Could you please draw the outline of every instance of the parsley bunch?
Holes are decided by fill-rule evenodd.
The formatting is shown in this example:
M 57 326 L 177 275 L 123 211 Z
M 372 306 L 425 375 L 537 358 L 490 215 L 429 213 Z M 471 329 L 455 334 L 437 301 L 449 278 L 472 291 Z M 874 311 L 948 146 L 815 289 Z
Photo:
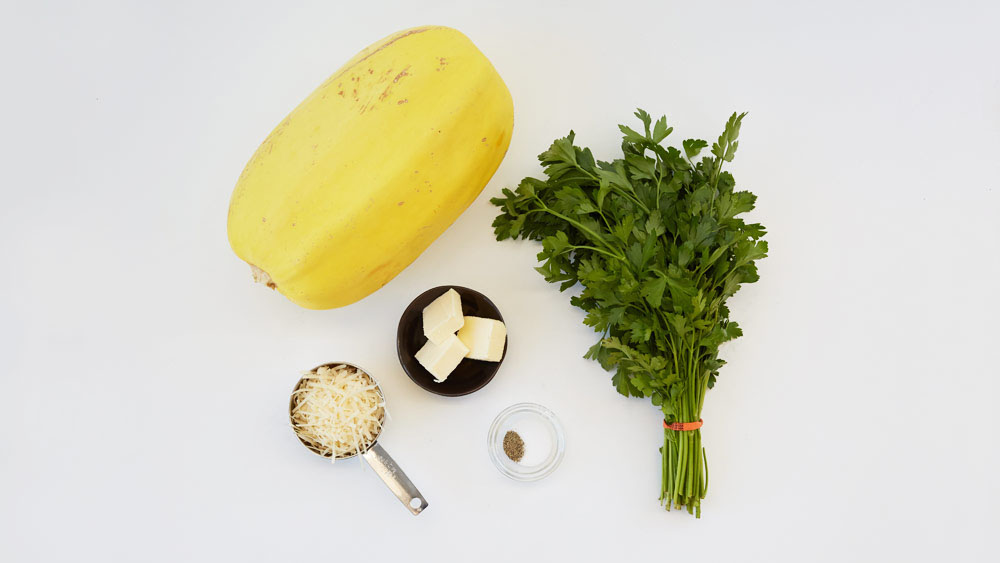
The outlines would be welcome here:
M 681 150 L 661 144 L 672 131 L 663 116 L 655 122 L 640 108 L 635 114 L 643 124 L 642 133 L 621 124 L 623 157 L 610 162 L 597 161 L 589 149 L 575 146 L 572 131 L 539 156 L 546 179 L 524 178 L 515 191 L 503 189 L 503 196 L 490 201 L 503 210 L 493 223 L 498 240 L 522 238 L 542 241 L 538 271 L 563 291 L 580 283 L 582 290 L 570 302 L 586 312 L 585 323 L 603 336 L 585 355 L 613 373 L 612 383 L 624 396 L 647 397 L 662 411 L 666 423 L 699 421 L 707 388 L 712 388 L 724 361 L 718 357 L 720 345 L 742 334 L 725 303 L 744 284 L 759 280 L 755 262 L 767 255 L 764 226 L 738 217 L 754 208 L 756 196 L 747 191 L 736 191 L 734 177 L 722 167 L 734 159 L 743 114 L 733 114 L 708 155 L 698 158 L 709 143 L 702 140 L 683 140 Z M 707 470 L 700 432 L 663 429 L 661 503 L 700 515 L 700 503 L 707 489 Z

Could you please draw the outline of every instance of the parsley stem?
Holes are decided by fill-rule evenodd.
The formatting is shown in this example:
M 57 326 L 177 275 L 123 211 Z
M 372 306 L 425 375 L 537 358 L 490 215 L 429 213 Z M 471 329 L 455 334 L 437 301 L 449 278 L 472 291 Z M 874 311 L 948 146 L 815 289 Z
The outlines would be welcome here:
M 661 163 L 658 154 L 656 157 L 656 166 L 657 178 L 655 190 L 655 200 L 656 204 L 655 209 L 659 209 L 660 191 L 660 187 L 662 178 L 662 174 L 660 170 Z
M 622 195 L 631 200 L 645 211 L 648 216 L 650 210 L 638 197 L 630 194 L 624 190 L 618 187 L 617 191 Z M 610 184 L 612 187 L 616 187 L 614 184 Z
M 628 192 L 612 183 L 608 182 L 610 186 L 621 194 L 635 203 L 643 209 L 647 214 L 651 211 L 647 206 L 640 201 L 637 196 L 631 195 Z M 575 167 L 586 174 L 592 179 L 600 183 L 600 178 L 589 171 L 574 163 Z
M 577 246 L 573 245 L 566 247 L 573 250 L 581 249 L 593 251 L 607 256 L 613 258 L 624 261 L 621 257 L 609 252 L 595 247 L 582 245 Z
M 604 214 L 600 209 L 598 209 L 598 213 L 604 222 L 606 227 L 607 227 L 608 231 L 612 231 L 613 230 L 610 223 L 607 218 Z
M 669 451 L 666 442 L 666 434 L 667 430 L 665 427 L 664 430 L 665 438 L 663 447 L 661 449 L 661 494 L 659 498 L 662 504 L 666 491 L 664 485 L 667 479 L 668 459 Z
M 700 497 L 704 498 L 707 492 L 709 472 L 707 461 L 707 456 L 706 452 L 704 448 L 702 448 L 702 455 L 704 470 L 704 477 L 700 491 Z
M 594 240 L 601 243 L 610 251 L 606 244 L 603 243 L 604 239 L 599 235 L 590 229 L 578 222 L 550 208 L 535 194 L 535 198 L 539 203 L 544 211 L 569 223 L 591 236 L 593 241 Z M 626 262 L 624 256 L 612 253 L 608 256 L 612 256 L 623 262 Z

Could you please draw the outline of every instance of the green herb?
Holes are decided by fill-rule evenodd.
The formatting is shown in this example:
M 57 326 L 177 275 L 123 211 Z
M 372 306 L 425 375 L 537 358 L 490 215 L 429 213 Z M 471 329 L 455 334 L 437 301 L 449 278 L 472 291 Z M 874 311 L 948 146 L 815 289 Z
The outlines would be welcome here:
M 585 354 L 613 373 L 612 383 L 623 396 L 647 397 L 662 410 L 666 423 L 698 421 L 701 415 L 706 389 L 713 387 L 723 362 L 719 357 L 720 345 L 741 335 L 740 327 L 730 319 L 726 301 L 744 284 L 759 280 L 755 261 L 766 256 L 765 228 L 738 217 L 754 208 L 756 196 L 747 191 L 735 191 L 736 181 L 722 166 L 734 159 L 743 114 L 733 114 L 708 155 L 698 158 L 709 145 L 704 140 L 683 140 L 681 150 L 660 144 L 672 131 L 663 116 L 655 122 L 641 108 L 635 114 L 643 124 L 641 132 L 621 124 L 623 157 L 610 162 L 597 161 L 589 149 L 574 146 L 574 133 L 555 141 L 540 157 L 546 179 L 524 178 L 515 191 L 504 189 L 502 197 L 491 201 L 503 210 L 493 223 L 498 240 L 522 238 L 542 241 L 538 270 L 548 282 L 559 283 L 561 292 L 579 283 L 583 288 L 570 302 L 587 312 L 584 322 L 604 337 Z M 661 503 L 700 515 L 700 503 L 707 489 L 707 470 L 700 432 L 663 430 Z

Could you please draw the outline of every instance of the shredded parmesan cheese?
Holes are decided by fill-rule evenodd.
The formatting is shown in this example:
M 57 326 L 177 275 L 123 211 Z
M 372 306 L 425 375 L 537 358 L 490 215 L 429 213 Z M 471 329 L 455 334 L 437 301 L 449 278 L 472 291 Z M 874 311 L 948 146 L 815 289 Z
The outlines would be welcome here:
M 385 415 L 385 404 L 378 387 L 368 374 L 352 366 L 339 365 L 331 367 L 321 367 L 317 371 L 307 373 L 293 395 L 293 406 L 291 417 L 293 428 L 300 438 L 317 449 L 322 455 L 330 457 L 334 460 L 365 452 L 377 440 Z

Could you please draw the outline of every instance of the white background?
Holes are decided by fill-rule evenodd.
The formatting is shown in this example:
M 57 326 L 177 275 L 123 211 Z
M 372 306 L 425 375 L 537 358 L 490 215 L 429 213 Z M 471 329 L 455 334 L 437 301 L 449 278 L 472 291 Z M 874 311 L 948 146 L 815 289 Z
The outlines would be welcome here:
M 353 559 L 370 552 L 382 559 L 489 561 L 527 560 L 792 561 L 982 561 L 994 557 L 998 514 L 998 296 L 1000 93 L 996 4 L 964 2 L 564 2 L 259 4 L 255 2 L 23 3 L 2 9 L 3 131 L 0 142 L 0 561 L 288 561 Z M 536 245 L 493 241 L 489 197 L 540 169 L 533 157 L 570 129 L 599 156 L 614 157 L 619 124 L 638 106 L 669 117 L 674 140 L 716 137 L 731 111 L 749 110 L 733 171 L 740 185 L 760 195 L 754 218 L 768 226 L 771 256 L 761 263 L 762 282 L 745 287 L 730 305 L 746 336 L 724 348 L 728 365 L 706 403 L 704 435 L 712 477 L 702 520 L 658 507 L 660 418 L 646 401 L 618 396 L 600 367 L 580 358 L 595 338 L 565 296 L 534 272 Z M 249 269 L 228 248 L 225 224 L 229 193 L 246 160 L 275 123 L 360 48 L 396 30 L 430 23 L 460 28 L 490 57 L 514 94 L 517 121 L 509 154 L 479 200 L 409 268 L 372 297 L 340 310 L 306 311 L 250 281 Z M 287 426 L 287 397 L 300 371 L 331 360 L 353 360 L 377 374 L 393 414 L 381 440 L 431 502 L 425 514 L 415 518 L 359 463 L 329 465 L 300 446 Z M 511 350 L 495 381 L 477 394 L 455 400 L 429 395 L 407 380 L 394 355 L 395 322 L 409 300 L 428 287 L 448 283 L 478 288 L 496 301 L 509 323 Z M 488 424 L 499 410 L 520 400 L 541 402 L 559 414 L 569 436 L 564 464 L 547 480 L 532 484 L 509 482 L 489 464 L 484 443 Z

